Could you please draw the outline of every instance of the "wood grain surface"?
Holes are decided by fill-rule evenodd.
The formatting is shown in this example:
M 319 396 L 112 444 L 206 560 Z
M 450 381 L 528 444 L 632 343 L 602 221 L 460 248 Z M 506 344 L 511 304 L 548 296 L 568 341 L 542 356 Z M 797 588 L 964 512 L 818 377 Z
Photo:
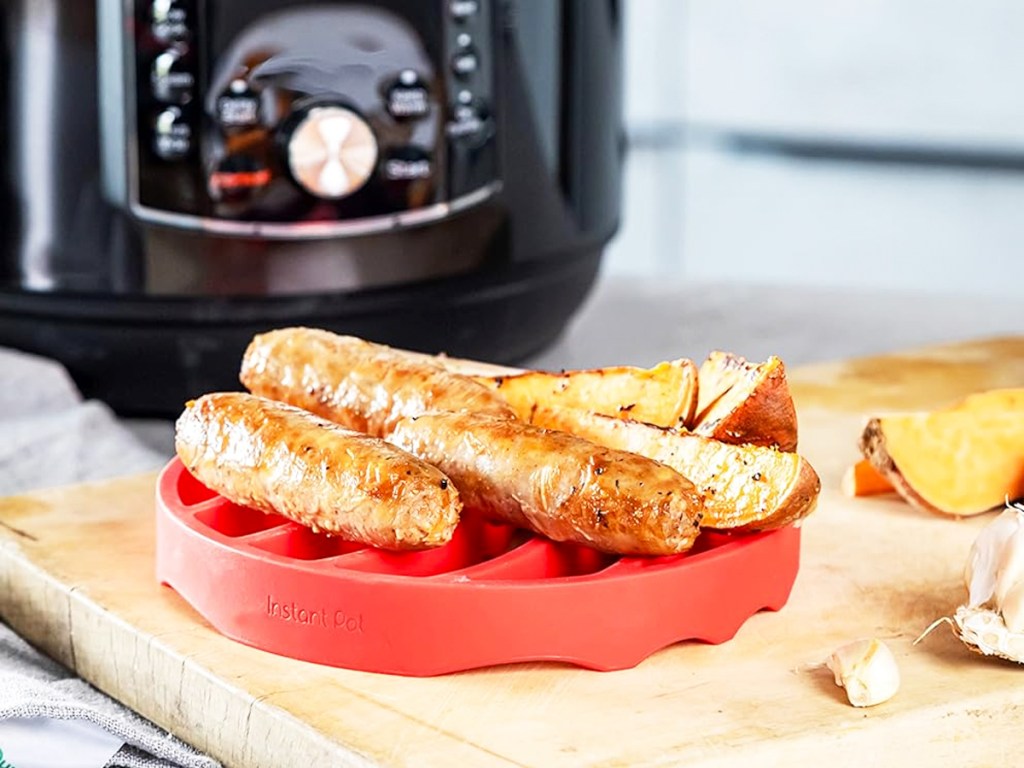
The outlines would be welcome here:
M 970 544 L 991 515 L 960 521 L 919 513 L 890 496 L 850 501 L 838 492 L 843 469 L 857 457 L 856 438 L 868 412 L 933 407 L 977 389 L 1024 384 L 1024 338 L 965 344 L 887 357 L 817 366 L 790 372 L 800 416 L 801 449 L 823 477 L 819 508 L 804 526 L 802 567 L 789 603 L 781 612 L 754 615 L 731 641 L 718 646 L 685 643 L 663 650 L 632 670 L 603 674 L 555 664 L 514 665 L 427 679 L 413 679 L 339 670 L 281 658 L 236 644 L 218 635 L 153 576 L 153 475 L 0 499 L 0 613 L 12 627 L 103 690 L 230 766 L 561 766 L 929 765 L 986 766 L 1015 764 L 1024 744 L 1019 725 L 1024 714 L 1024 668 L 972 655 L 942 628 L 914 647 L 913 642 L 936 617 L 950 614 L 965 596 L 960 575 Z M 868 710 L 853 709 L 821 663 L 835 647 L 854 638 L 880 636 L 892 647 L 901 668 L 902 688 L 892 701 Z

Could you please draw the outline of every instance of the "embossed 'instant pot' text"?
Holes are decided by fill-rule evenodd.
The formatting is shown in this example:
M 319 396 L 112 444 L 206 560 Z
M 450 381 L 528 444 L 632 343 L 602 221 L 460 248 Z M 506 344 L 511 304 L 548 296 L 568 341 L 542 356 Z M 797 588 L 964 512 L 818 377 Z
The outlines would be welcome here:
M 272 595 L 268 595 L 266 603 L 266 614 L 270 618 L 310 627 L 339 630 L 355 633 L 364 633 L 363 617 L 361 613 L 351 614 L 339 609 L 333 610 L 323 606 L 317 607 L 301 606 L 294 601 L 279 601 L 274 599 Z

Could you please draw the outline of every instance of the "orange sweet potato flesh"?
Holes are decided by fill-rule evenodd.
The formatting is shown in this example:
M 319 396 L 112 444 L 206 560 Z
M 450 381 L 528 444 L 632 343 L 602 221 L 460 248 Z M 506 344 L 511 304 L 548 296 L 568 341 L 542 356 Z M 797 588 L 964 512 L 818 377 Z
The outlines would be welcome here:
M 896 490 L 891 482 L 874 467 L 869 460 L 863 459 L 848 467 L 842 479 L 841 490 L 848 497 L 862 497 L 892 493 Z
M 637 453 L 665 464 L 682 474 L 694 484 L 704 506 L 701 527 L 740 530 L 765 530 L 790 525 L 813 511 L 820 489 L 819 477 L 809 463 L 799 455 L 751 445 L 735 445 L 686 432 L 579 410 L 547 407 L 538 407 L 533 414 L 533 422 L 544 427 L 569 432 L 606 447 Z
M 532 410 L 545 406 L 584 409 L 619 418 L 628 418 L 661 426 L 685 426 L 694 416 L 698 398 L 698 370 L 691 360 L 679 359 L 661 363 L 650 369 L 622 366 L 555 373 L 532 371 L 510 375 L 476 376 L 477 380 L 501 394 L 521 420 L 530 421 Z
M 700 366 L 698 377 L 698 402 L 694 419 L 689 426 L 694 433 L 732 443 L 776 447 L 783 451 L 795 451 L 797 447 L 797 417 L 782 361 L 774 356 L 762 363 L 750 363 L 741 356 L 715 350 Z
M 952 406 L 932 412 L 890 415 L 868 421 L 860 442 L 861 450 L 879 472 L 885 476 L 908 502 L 922 509 L 955 516 L 975 515 L 1002 505 L 1007 499 L 1014 500 L 1024 496 L 1024 389 L 1001 389 L 975 394 Z

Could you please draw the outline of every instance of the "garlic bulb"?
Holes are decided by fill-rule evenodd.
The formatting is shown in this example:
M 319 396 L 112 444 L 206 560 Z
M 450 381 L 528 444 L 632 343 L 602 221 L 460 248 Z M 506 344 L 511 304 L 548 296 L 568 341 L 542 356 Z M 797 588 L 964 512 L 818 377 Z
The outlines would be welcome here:
M 999 579 L 1004 552 L 1012 540 L 1019 536 L 1024 522 L 1021 508 L 1010 506 L 980 532 L 971 549 L 965 568 L 965 581 L 969 592 L 968 607 L 977 608 L 989 603 L 996 591 L 996 584 Z
M 966 643 L 982 653 L 997 656 L 1024 663 L 1024 504 L 1007 504 L 1007 509 L 981 531 L 973 545 L 965 567 L 965 580 L 968 591 L 968 603 L 957 609 L 952 621 L 959 637 Z
M 1000 610 L 1005 624 L 1011 633 L 1024 633 L 1024 578 L 1015 584 L 1006 594 L 1002 601 Z
M 890 699 L 899 689 L 900 677 L 895 658 L 889 648 L 882 642 L 876 639 L 857 640 L 841 647 L 831 655 L 826 664 L 834 675 L 836 684 L 844 688 L 851 704 L 858 707 L 874 706 Z

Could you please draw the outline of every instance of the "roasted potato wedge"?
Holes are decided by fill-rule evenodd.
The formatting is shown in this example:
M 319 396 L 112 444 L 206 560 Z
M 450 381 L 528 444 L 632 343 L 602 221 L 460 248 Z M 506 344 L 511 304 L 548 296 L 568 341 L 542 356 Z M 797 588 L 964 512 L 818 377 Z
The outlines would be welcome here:
M 909 503 L 925 510 L 955 516 L 975 515 L 1003 505 L 1005 501 L 1024 497 L 1024 389 L 1000 389 L 975 394 L 949 407 L 931 412 L 896 414 L 870 419 L 859 442 L 863 454 Z
M 529 421 L 534 408 L 545 407 L 580 408 L 615 417 L 628 418 L 661 426 L 683 426 L 693 417 L 698 401 L 696 366 L 691 360 L 681 359 L 662 363 L 650 369 L 622 366 L 555 373 L 533 371 L 512 375 L 477 376 L 476 380 L 499 392 L 522 420 Z
M 702 527 L 745 530 L 764 530 L 786 526 L 808 515 L 813 509 L 820 490 L 819 477 L 809 463 L 798 454 L 752 445 L 735 445 L 676 429 L 660 427 L 581 410 L 540 406 L 533 412 L 533 422 L 540 426 L 572 433 L 606 447 L 643 455 L 673 468 L 694 484 L 703 504 Z
M 797 447 L 797 417 L 782 361 L 774 356 L 762 363 L 749 363 L 743 357 L 715 350 L 700 366 L 698 377 L 698 400 L 695 417 L 688 425 L 694 433 L 731 443 L 775 447 L 783 451 L 795 451 Z

